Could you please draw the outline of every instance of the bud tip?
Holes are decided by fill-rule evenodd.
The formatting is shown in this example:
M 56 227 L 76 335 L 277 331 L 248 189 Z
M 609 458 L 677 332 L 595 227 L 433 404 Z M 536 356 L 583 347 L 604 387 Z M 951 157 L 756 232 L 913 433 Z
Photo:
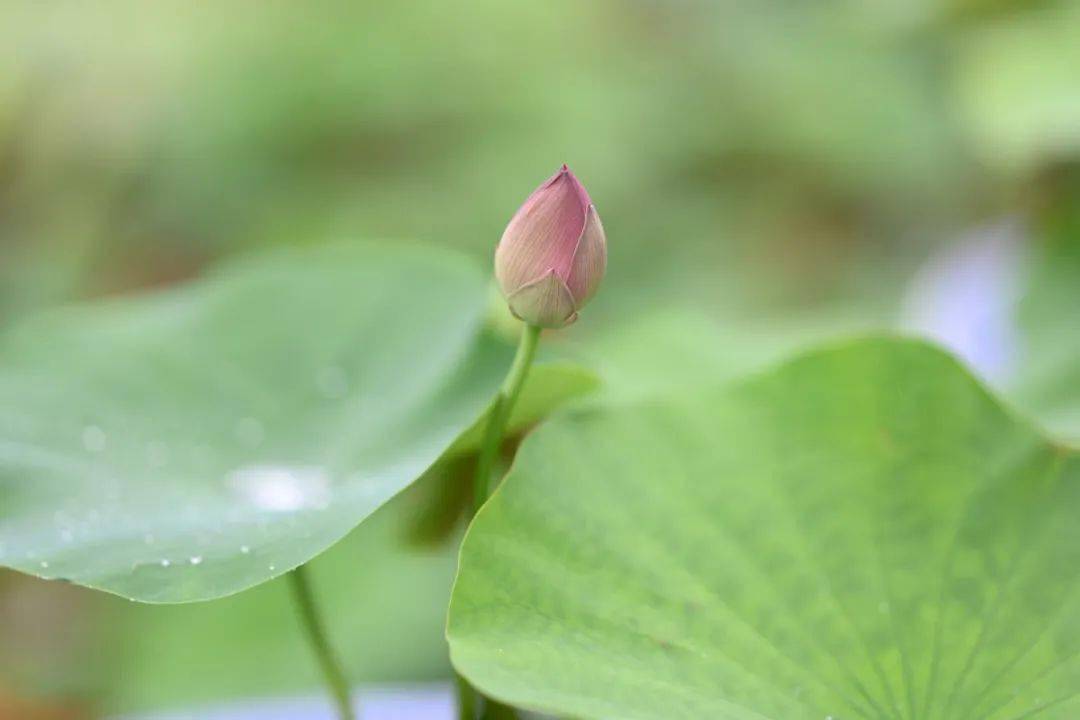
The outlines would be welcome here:
M 562 327 L 576 320 L 578 312 L 595 292 L 603 276 L 606 264 L 606 238 L 594 205 L 588 193 L 565 162 L 559 171 L 529 196 L 510 222 L 496 250 L 496 278 L 515 315 L 527 322 L 544 327 Z

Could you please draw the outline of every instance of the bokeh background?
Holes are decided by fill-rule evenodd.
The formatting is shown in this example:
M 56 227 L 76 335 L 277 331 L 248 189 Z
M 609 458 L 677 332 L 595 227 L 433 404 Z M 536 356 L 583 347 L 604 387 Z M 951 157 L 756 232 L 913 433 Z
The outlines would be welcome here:
M 486 263 L 508 218 L 532 188 L 567 161 L 589 189 L 608 230 L 609 278 L 580 323 L 553 341 L 571 355 L 592 358 L 612 374 L 660 384 L 724 367 L 738 373 L 820 337 L 887 328 L 933 336 L 959 353 L 988 381 L 1058 434 L 1080 438 L 1080 3 L 1066 0 L 826 0 L 820 2 L 665 0 L 412 2 L 47 2 L 11 0 L 0 5 L 0 327 L 49 306 L 184 282 L 221 258 L 277 245 L 306 245 L 364 237 L 450 244 Z M 224 698 L 308 691 L 318 683 L 283 590 L 276 582 L 234 598 L 201 606 L 145 607 L 8 573 L 0 575 L 0 718 L 78 718 L 190 707 Z M 454 562 L 453 543 L 421 550 L 402 542 L 398 526 L 411 507 L 406 495 L 334 549 L 315 569 L 354 676 L 380 684 L 439 680 L 449 676 L 441 627 Z

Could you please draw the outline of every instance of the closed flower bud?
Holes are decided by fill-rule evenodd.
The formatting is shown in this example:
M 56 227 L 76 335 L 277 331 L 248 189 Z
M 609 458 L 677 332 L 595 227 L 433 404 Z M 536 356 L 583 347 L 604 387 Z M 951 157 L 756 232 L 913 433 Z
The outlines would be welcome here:
M 562 169 L 533 192 L 510 221 L 498 245 L 495 256 L 496 277 L 513 313 L 527 323 L 548 328 L 560 328 L 575 321 L 579 311 L 595 293 L 605 272 L 606 262 L 606 240 L 601 222 L 586 190 L 564 164 Z

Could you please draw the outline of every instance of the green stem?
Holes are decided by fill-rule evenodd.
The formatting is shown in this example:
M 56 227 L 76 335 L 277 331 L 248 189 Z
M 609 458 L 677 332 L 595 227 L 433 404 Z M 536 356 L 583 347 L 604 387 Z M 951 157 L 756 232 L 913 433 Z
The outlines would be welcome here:
M 507 423 L 523 386 L 534 358 L 541 331 L 540 327 L 526 324 L 522 331 L 514 360 L 488 412 L 488 419 L 476 466 L 472 515 L 476 514 L 488 497 L 493 487 L 492 476 L 496 459 L 504 437 Z M 514 709 L 483 697 L 459 674 L 458 679 L 459 720 L 512 720 L 518 716 Z
M 336 704 L 339 720 L 355 720 L 355 714 L 351 702 L 348 684 L 339 662 L 329 643 L 323 622 L 318 611 L 306 572 L 306 565 L 301 565 L 288 574 L 295 602 L 305 630 L 316 656 L 326 683 Z
M 478 694 L 465 678 L 458 674 L 456 679 L 458 706 L 458 716 L 459 720 L 478 720 L 482 702 Z
M 512 706 L 503 704 L 488 698 L 483 698 L 483 708 L 481 712 L 480 720 L 518 720 L 519 716 L 517 709 Z
M 473 516 L 486 500 L 492 489 L 492 475 L 496 458 L 502 442 L 508 420 L 529 372 L 538 344 L 541 328 L 536 326 L 527 324 L 522 331 L 516 355 L 509 371 L 493 402 L 488 415 L 488 421 L 478 458 L 474 480 L 474 493 Z

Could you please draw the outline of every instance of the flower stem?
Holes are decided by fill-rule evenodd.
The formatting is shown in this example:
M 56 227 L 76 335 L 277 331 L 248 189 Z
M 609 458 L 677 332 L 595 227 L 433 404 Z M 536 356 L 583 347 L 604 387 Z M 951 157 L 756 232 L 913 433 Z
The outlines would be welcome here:
M 325 680 L 336 706 L 339 720 L 355 720 L 355 714 L 351 702 L 348 684 L 338 659 L 329 643 L 323 622 L 316 605 L 307 574 L 305 565 L 301 565 L 288 574 L 296 606 Z
M 475 471 L 472 516 L 476 514 L 488 497 L 493 487 L 492 476 L 496 458 L 504 437 L 507 423 L 523 386 L 534 358 L 541 331 L 541 327 L 526 324 L 522 331 L 516 354 L 510 369 L 491 405 Z M 459 720 L 511 720 L 517 717 L 516 711 L 512 708 L 483 697 L 459 674 L 457 681 L 459 708 Z
M 460 674 L 456 674 L 456 691 L 458 703 L 458 716 L 459 720 L 477 720 L 479 716 L 481 700 L 473 687 Z
M 473 516 L 486 500 L 492 489 L 492 474 L 496 457 L 502 442 L 508 420 L 529 372 L 538 344 L 541 328 L 527 323 L 521 334 L 516 354 L 510 369 L 491 406 L 488 416 L 488 421 L 478 458 L 474 480 Z

